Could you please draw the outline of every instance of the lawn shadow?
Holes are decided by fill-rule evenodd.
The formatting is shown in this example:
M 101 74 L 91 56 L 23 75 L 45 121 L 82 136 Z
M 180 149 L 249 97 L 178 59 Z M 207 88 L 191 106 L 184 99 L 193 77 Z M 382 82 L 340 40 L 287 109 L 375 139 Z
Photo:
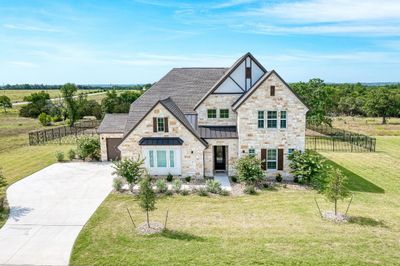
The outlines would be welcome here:
M 375 193 L 383 193 L 386 191 L 385 190 L 371 182 L 358 175 L 346 168 L 332 161 L 327 159 L 327 160 L 330 164 L 336 168 L 340 169 L 348 178 L 347 188 L 352 191 L 364 192 Z
M 25 216 L 33 210 L 34 209 L 30 208 L 15 206 L 17 207 L 11 207 L 10 209 L 9 218 L 14 220 L 15 221 L 19 221 L 21 217 Z
M 349 220 L 349 223 L 357 224 L 363 226 L 371 226 L 375 227 L 378 226 L 387 228 L 388 226 L 382 221 L 377 220 L 372 218 L 359 216 L 351 216 Z
M 201 241 L 199 242 L 205 241 L 205 239 L 201 237 L 188 233 L 174 230 L 164 229 L 159 235 L 163 237 L 173 239 L 187 241 Z

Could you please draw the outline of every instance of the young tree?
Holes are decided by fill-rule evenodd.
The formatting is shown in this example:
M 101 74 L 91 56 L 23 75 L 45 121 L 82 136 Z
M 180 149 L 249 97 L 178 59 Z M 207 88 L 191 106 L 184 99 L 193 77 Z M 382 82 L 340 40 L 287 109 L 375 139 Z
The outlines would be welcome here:
M 5 189 L 7 185 L 7 181 L 2 172 L 2 170 L 0 167 L 0 210 L 1 212 L 4 208 L 5 198 Z
M 69 83 L 65 83 L 60 89 L 62 96 L 66 102 L 68 115 L 69 119 L 69 125 L 72 127 L 77 119 L 77 113 L 76 102 L 74 98 L 76 91 L 77 93 L 77 88 L 75 84 Z
M 126 180 L 130 187 L 130 190 L 133 191 L 133 186 L 139 182 L 143 175 L 144 175 L 145 171 L 143 167 L 144 160 L 139 158 L 137 160 L 127 159 L 126 159 L 119 161 L 114 162 L 114 169 L 116 170 L 113 174 L 123 178 Z
M 335 217 L 337 214 L 337 202 L 338 200 L 342 200 L 347 197 L 348 197 L 350 193 L 346 186 L 347 178 L 339 169 L 335 169 L 329 172 L 329 179 L 327 184 L 324 190 L 325 195 L 328 200 L 334 203 L 335 213 Z
M 4 112 L 7 113 L 7 108 L 12 108 L 12 104 L 10 98 L 8 96 L 2 95 L 0 97 L 0 107 L 3 108 Z
M 264 172 L 261 167 L 261 160 L 260 160 L 253 156 L 242 156 L 237 162 L 236 169 L 237 169 L 240 181 L 253 185 L 257 182 L 263 179 L 264 175 Z
M 139 205 L 145 212 L 146 210 L 148 228 L 149 226 L 150 228 L 149 217 L 149 212 L 155 210 L 156 197 L 155 193 L 152 188 L 151 183 L 150 177 L 148 175 L 147 177 L 143 179 L 140 183 L 139 200 Z

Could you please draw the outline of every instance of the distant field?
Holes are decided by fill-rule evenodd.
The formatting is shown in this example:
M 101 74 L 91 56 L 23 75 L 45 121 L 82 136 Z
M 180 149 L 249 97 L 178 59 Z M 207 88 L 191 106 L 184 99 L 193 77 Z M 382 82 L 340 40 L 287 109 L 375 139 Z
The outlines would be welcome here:
M 378 118 L 350 117 L 335 117 L 333 122 L 333 126 L 337 128 L 341 128 L 347 130 L 364 134 L 371 136 L 400 136 L 400 118 L 389 118 L 386 125 L 381 124 L 383 118 L 376 117 Z
M 8 96 L 11 100 L 13 102 L 18 102 L 23 101 L 24 97 L 36 92 L 40 92 L 42 90 L 0 90 L 0 95 L 4 95 Z M 61 95 L 59 90 L 45 90 L 45 92 L 49 93 L 49 94 L 51 98 L 56 98 L 61 96 L 59 95 Z M 98 91 L 96 90 L 78 90 L 78 93 L 92 93 Z

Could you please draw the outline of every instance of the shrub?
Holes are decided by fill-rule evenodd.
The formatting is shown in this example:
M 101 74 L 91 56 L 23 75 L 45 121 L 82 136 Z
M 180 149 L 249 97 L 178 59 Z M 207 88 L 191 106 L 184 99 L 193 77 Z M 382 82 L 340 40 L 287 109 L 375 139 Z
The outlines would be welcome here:
M 244 193 L 251 195 L 255 195 L 256 193 L 256 191 L 254 185 L 247 185 L 244 190 Z
M 188 184 L 191 180 L 191 176 L 186 176 L 185 179 L 185 180 Z
M 165 181 L 162 179 L 158 179 L 156 182 L 156 186 L 158 194 L 159 193 L 165 193 L 168 189 L 168 188 Z
M 282 182 L 283 179 L 281 174 L 279 173 L 277 173 L 276 176 L 276 178 L 275 178 L 277 182 Z
M 179 193 L 181 189 L 182 185 L 182 181 L 180 179 L 176 179 L 173 183 L 173 188 L 176 193 Z
M 216 180 L 207 180 L 206 183 L 206 187 L 208 192 L 216 194 L 220 193 L 221 189 L 221 184 Z
M 167 178 L 166 178 L 168 182 L 172 182 L 173 178 L 173 175 L 170 173 L 168 173 Z
M 183 196 L 185 196 L 189 195 L 189 190 L 185 189 L 181 190 L 180 194 Z
M 230 195 L 229 191 L 225 190 L 221 190 L 219 194 L 222 196 L 229 196 Z
M 48 126 L 50 125 L 52 120 L 51 116 L 50 116 L 47 114 L 43 112 L 43 113 L 40 114 L 38 118 L 40 123 L 44 126 Z
M 174 193 L 170 190 L 167 190 L 165 193 L 166 196 L 172 196 L 173 194 Z
M 5 206 L 6 199 L 5 194 L 5 189 L 7 186 L 7 182 L 5 177 L 2 172 L 2 170 L 0 167 L 0 212 L 4 210 Z
M 130 190 L 132 191 L 133 190 L 133 186 L 138 183 L 141 179 L 144 173 L 143 164 L 144 160 L 143 160 L 139 158 L 137 160 L 127 159 L 120 161 L 116 161 L 113 166 L 116 171 L 112 173 L 118 176 L 124 178 L 130 186 Z
M 201 196 L 208 196 L 208 193 L 206 189 L 204 188 L 200 188 L 197 192 L 198 195 Z
M 91 137 L 86 136 L 79 138 L 77 141 L 77 150 L 78 156 L 84 160 L 88 158 L 99 160 L 100 158 L 100 142 L 99 137 Z
M 76 151 L 74 149 L 70 149 L 68 152 L 68 153 L 69 160 L 74 160 L 76 157 Z
M 300 151 L 295 151 L 288 157 L 291 161 L 289 166 L 292 170 L 291 172 L 295 178 L 297 177 L 299 183 L 304 184 L 308 184 L 321 191 L 322 191 L 325 186 L 326 182 L 326 177 L 331 168 L 326 162 L 323 157 L 316 153 L 311 151 L 302 152 Z
M 58 162 L 60 162 L 64 161 L 64 153 L 60 151 L 56 151 L 55 156 Z
M 299 183 L 299 181 L 298 177 L 295 176 L 293 180 L 294 183 Z
M 238 180 L 237 176 L 231 176 L 231 178 L 232 182 L 237 183 L 238 181 Z
M 238 160 L 236 168 L 237 169 L 240 181 L 244 182 L 247 184 L 253 184 L 253 185 L 257 182 L 262 180 L 264 176 L 264 172 L 261 168 L 261 160 L 260 160 L 253 156 L 243 156 Z
M 124 179 L 121 177 L 115 177 L 113 180 L 113 188 L 117 191 L 121 191 L 122 189 L 123 184 L 124 186 Z

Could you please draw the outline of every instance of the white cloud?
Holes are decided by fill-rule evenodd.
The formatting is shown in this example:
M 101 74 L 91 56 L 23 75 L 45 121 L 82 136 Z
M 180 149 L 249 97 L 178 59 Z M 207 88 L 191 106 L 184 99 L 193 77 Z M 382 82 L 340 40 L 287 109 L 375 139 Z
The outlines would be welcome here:
M 226 1 L 219 3 L 217 3 L 211 6 L 211 8 L 216 9 L 228 8 L 241 5 L 248 4 L 255 2 L 255 0 L 228 0 L 230 1 Z
M 61 30 L 56 28 L 45 26 L 34 26 L 30 25 L 12 24 L 3 24 L 3 27 L 9 29 L 15 30 L 30 31 L 49 32 L 61 32 Z
M 11 61 L 8 63 L 14 66 L 19 67 L 30 68 L 37 67 L 38 65 L 34 63 L 26 61 Z

